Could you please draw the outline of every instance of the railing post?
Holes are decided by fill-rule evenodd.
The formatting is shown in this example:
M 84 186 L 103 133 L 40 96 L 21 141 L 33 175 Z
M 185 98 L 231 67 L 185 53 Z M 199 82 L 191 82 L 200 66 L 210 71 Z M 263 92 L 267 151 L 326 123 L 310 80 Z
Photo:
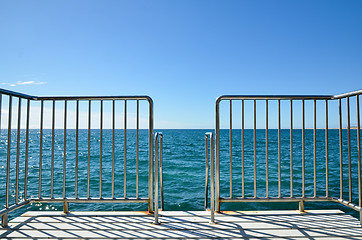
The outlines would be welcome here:
M 206 185 L 205 192 L 205 208 L 206 210 L 207 198 L 208 196 L 207 191 L 208 183 L 207 179 L 208 175 L 208 138 L 210 138 L 210 189 L 211 187 L 210 194 L 211 192 L 210 201 L 210 223 L 215 223 L 215 182 L 214 175 L 215 177 L 214 168 L 215 164 L 214 163 L 214 138 L 213 133 L 209 132 L 205 134 L 205 140 L 206 166 L 206 180 L 205 187 Z
M 216 101 L 215 118 L 215 139 L 216 143 L 215 147 L 216 149 L 215 168 L 215 201 L 216 199 L 215 208 L 218 213 L 220 210 L 220 188 L 219 186 L 220 180 L 219 176 L 220 172 L 219 166 L 220 152 L 220 148 L 219 144 L 220 140 L 220 123 L 219 114 L 220 116 L 219 108 L 219 104 L 222 99 L 220 96 Z
M 357 95 L 356 98 L 357 116 L 357 139 L 358 157 L 358 192 L 359 198 L 358 196 L 359 202 L 358 206 L 361 207 L 362 205 L 362 192 L 361 187 L 362 183 L 361 174 L 361 145 L 360 126 L 360 116 L 359 97 L 361 95 Z M 360 209 L 360 223 L 362 227 L 362 212 Z
M 209 168 L 208 149 L 208 136 L 209 135 L 205 134 L 205 162 L 206 166 L 205 171 L 205 196 L 204 207 L 205 211 L 207 209 L 208 201 L 208 178 Z
M 27 193 L 28 175 L 28 166 L 29 142 L 29 135 L 30 111 L 30 101 L 28 98 L 27 103 L 27 108 L 26 133 L 26 138 L 25 155 L 25 169 L 24 186 L 24 200 L 27 200 Z
M 1 221 L 2 219 L 1 225 L 3 228 L 8 227 L 8 214 L 7 213 L 3 215 Z
M 149 138 L 149 183 L 149 202 L 148 211 L 151 212 L 153 211 L 153 133 L 154 129 L 153 128 L 153 104 L 152 99 L 148 98 L 149 104 L 149 134 L 148 132 Z
M 214 180 L 215 182 L 214 175 L 214 138 L 212 132 L 210 137 L 211 139 L 211 150 L 210 148 L 211 155 L 210 159 L 211 161 L 210 163 L 211 167 L 210 171 L 211 177 L 210 188 L 211 186 L 211 220 L 210 218 L 211 223 L 215 223 L 214 215 L 215 213 L 215 187 Z M 220 208 L 220 205 L 219 206 Z
M 8 135 L 7 154 L 7 159 L 6 178 L 6 203 L 5 208 L 9 209 L 9 197 L 10 177 L 10 160 L 11 140 L 11 127 L 12 107 L 12 96 L 10 96 L 9 99 L 9 106 L 8 113 L 9 111 L 8 122 Z M 7 227 L 8 225 L 8 215 L 7 213 L 2 216 L 2 227 Z
M 343 199 L 343 145 L 342 128 L 342 106 L 341 99 L 339 99 L 339 143 L 340 161 L 340 199 Z
M 15 194 L 15 204 L 18 204 L 19 198 L 19 166 L 20 142 L 20 138 L 21 112 L 21 98 L 19 98 L 18 107 L 18 117 L 17 136 L 17 142 L 16 147 L 17 151 L 16 156 L 16 177 Z
M 69 214 L 69 203 L 65 201 L 64 200 L 63 207 L 63 211 L 65 214 Z
M 160 159 L 159 165 L 160 189 L 160 193 L 161 209 L 164 210 L 164 205 L 163 188 L 163 136 L 161 132 L 160 135 L 160 155 L 159 153 Z
M 155 201 L 154 205 L 155 203 L 154 215 L 155 219 L 153 224 L 158 225 L 160 224 L 159 219 L 159 195 L 158 197 L 159 191 L 159 170 L 160 172 L 159 165 L 159 138 L 161 144 L 160 149 L 162 152 L 162 133 L 155 133 L 155 179 L 155 195 L 154 197 Z M 163 154 L 160 154 L 160 159 L 162 155 Z
M 304 200 L 301 200 L 299 203 L 299 212 L 302 213 L 304 212 Z

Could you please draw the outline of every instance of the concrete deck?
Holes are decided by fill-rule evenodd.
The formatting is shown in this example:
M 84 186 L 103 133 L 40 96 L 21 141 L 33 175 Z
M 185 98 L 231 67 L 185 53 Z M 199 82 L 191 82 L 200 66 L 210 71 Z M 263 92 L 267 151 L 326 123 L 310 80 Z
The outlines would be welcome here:
M 67 239 L 118 239 L 122 238 L 133 239 L 145 239 L 149 238 L 168 239 L 208 239 L 212 238 L 233 239 L 362 239 L 362 229 L 357 219 L 338 210 L 315 210 L 301 214 L 296 211 L 225 212 L 215 215 L 217 224 L 209 224 L 210 212 L 198 211 L 166 211 L 160 212 L 161 225 L 153 225 L 154 217 L 144 212 L 73 212 L 67 215 L 60 212 L 28 212 L 10 221 L 8 228 L 0 228 L 0 239 L 52 239 L 56 238 Z

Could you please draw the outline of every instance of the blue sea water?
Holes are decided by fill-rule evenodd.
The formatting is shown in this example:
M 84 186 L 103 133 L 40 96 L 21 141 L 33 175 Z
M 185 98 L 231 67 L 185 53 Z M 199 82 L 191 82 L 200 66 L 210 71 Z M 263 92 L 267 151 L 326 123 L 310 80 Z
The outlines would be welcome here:
M 165 210 L 203 210 L 205 189 L 205 132 L 212 131 L 203 129 L 175 130 L 156 130 L 163 132 L 163 177 Z M 39 197 L 39 158 L 40 130 L 30 130 L 29 135 L 28 190 L 28 198 Z M 340 173 L 339 131 L 332 128 L 329 132 L 329 152 L 328 156 L 329 176 L 329 195 L 339 197 Z M 90 141 L 89 197 L 99 198 L 100 154 L 100 130 L 91 130 Z M 103 130 L 102 161 L 102 197 L 109 198 L 112 192 L 112 130 Z M 266 161 L 265 130 L 259 129 L 256 132 L 256 167 L 257 197 L 266 197 Z M 78 169 L 78 197 L 87 198 L 88 164 L 88 130 L 79 130 Z M 54 139 L 54 198 L 63 197 L 64 130 L 55 130 Z M 269 197 L 278 197 L 278 131 L 271 129 L 268 135 Z M 136 197 L 136 130 L 127 130 L 126 174 L 127 184 L 127 197 Z M 247 129 L 244 136 L 245 190 L 245 197 L 254 197 L 254 131 Z M 41 197 L 50 197 L 52 146 L 52 130 L 43 130 Z M 232 179 L 233 196 L 242 197 L 242 165 L 241 130 L 233 130 L 232 162 L 233 166 Z M 229 178 L 230 150 L 229 152 L 229 130 L 220 130 L 220 183 L 221 197 L 229 197 Z M 116 130 L 114 151 L 115 167 L 115 197 L 124 197 L 124 137 L 123 130 Z M 66 142 L 66 197 L 75 198 L 75 137 L 76 131 L 67 129 Z M 281 130 L 281 197 L 290 197 L 290 130 Z M 139 196 L 144 198 L 148 197 L 148 130 L 140 130 L 139 145 Z M 293 196 L 302 196 L 302 130 L 293 130 Z M 326 173 L 325 130 L 317 130 L 317 156 L 317 196 L 326 196 Z M 314 162 L 313 129 L 305 131 L 306 196 L 314 196 Z M 147 205 L 138 203 L 98 204 L 91 203 L 75 204 L 71 203 L 69 211 L 105 210 L 147 210 Z M 222 203 L 221 210 L 257 210 L 280 209 L 298 209 L 298 203 Z M 7 149 L 7 132 L 2 130 L 0 136 L 0 206 L 5 205 Z M 352 129 L 351 136 L 352 201 L 358 204 L 358 170 L 357 131 Z M 13 129 L 11 140 L 10 205 L 14 203 L 16 178 L 15 177 L 17 132 Z M 19 160 L 19 199 L 24 199 L 25 143 L 25 131 L 21 129 Z M 343 186 L 344 198 L 348 200 L 349 195 L 348 166 L 348 151 L 347 130 L 343 130 Z M 10 218 L 29 210 L 62 210 L 62 203 L 33 203 L 11 213 Z M 319 202 L 317 203 L 306 203 L 306 209 L 341 209 L 357 217 L 356 212 L 338 204 Z

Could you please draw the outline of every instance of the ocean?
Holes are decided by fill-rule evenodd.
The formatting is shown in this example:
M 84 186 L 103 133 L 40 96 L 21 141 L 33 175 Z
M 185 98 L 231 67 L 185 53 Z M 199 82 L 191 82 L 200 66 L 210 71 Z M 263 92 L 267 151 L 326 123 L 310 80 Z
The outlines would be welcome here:
M 214 130 L 200 129 L 179 130 L 166 129 L 157 131 L 163 132 L 163 177 L 165 210 L 204 210 L 205 178 L 205 133 Z M 32 128 L 29 133 L 28 198 L 38 197 L 38 191 L 40 131 Z M 340 156 L 339 151 L 339 131 L 332 128 L 329 132 L 329 152 L 328 157 L 329 165 L 329 195 L 339 197 Z M 112 130 L 105 129 L 103 133 L 102 160 L 102 197 L 111 198 L 112 180 Z M 100 153 L 100 131 L 91 129 L 90 148 L 90 197 L 99 199 Z M 269 197 L 278 197 L 278 130 L 269 129 L 268 142 Z M 244 139 L 245 187 L 245 197 L 254 197 L 254 133 L 252 129 L 246 129 Z M 87 198 L 88 131 L 79 129 L 78 170 L 78 197 Z M 54 197 L 63 197 L 63 166 L 64 136 L 63 130 L 55 130 L 54 141 Z M 257 129 L 256 136 L 257 197 L 265 197 L 266 193 L 265 129 Z M 230 162 L 229 141 L 229 129 L 220 131 L 220 185 L 221 197 L 229 197 L 229 166 Z M 127 129 L 127 197 L 136 197 L 136 130 Z M 42 197 L 50 197 L 50 188 L 52 148 L 52 130 L 43 130 L 42 167 L 42 178 L 41 193 Z M 290 197 L 290 130 L 281 130 L 281 197 Z M 71 198 L 75 197 L 75 130 L 67 129 L 66 149 L 66 197 Z M 293 132 L 293 196 L 302 196 L 302 130 L 296 128 Z M 233 197 L 242 197 L 242 166 L 241 129 L 232 132 L 233 142 L 232 152 L 233 160 Z M 325 130 L 318 129 L 316 142 L 317 180 L 317 196 L 326 196 L 326 171 Z M 146 198 L 148 194 L 148 130 L 140 130 L 139 145 L 139 196 Z M 123 130 L 117 129 L 115 137 L 115 196 L 121 198 L 124 192 L 124 141 Z M 126 210 L 147 211 L 147 205 L 140 203 L 117 203 L 113 204 L 87 203 L 70 203 L 70 211 L 105 211 Z M 306 196 L 313 196 L 314 192 L 314 165 L 313 130 L 307 129 L 305 132 Z M 222 203 L 221 210 L 253 210 L 298 209 L 298 203 Z M 0 205 L 5 206 L 7 145 L 7 130 L 1 130 L 0 139 Z M 352 201 L 358 205 L 358 167 L 357 130 L 351 129 Z M 16 141 L 17 131 L 13 129 L 11 141 L 10 204 L 14 203 L 15 191 Z M 25 131 L 21 130 L 19 162 L 19 199 L 24 199 Z M 348 174 L 348 151 L 347 130 L 343 129 L 343 186 L 344 198 L 348 200 L 349 187 Z M 30 210 L 62 210 L 62 203 L 33 203 L 11 213 L 9 217 L 12 218 Z M 357 212 L 332 202 L 305 203 L 305 209 L 340 209 L 359 218 Z

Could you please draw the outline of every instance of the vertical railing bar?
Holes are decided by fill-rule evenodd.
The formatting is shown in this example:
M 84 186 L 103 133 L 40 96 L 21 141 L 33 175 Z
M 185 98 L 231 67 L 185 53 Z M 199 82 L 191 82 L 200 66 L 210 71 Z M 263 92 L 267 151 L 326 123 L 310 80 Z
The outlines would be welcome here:
M 207 209 L 208 199 L 208 181 L 209 169 L 209 165 L 208 160 L 209 162 L 208 155 L 209 155 L 208 150 L 208 136 L 209 135 L 205 134 L 205 165 L 206 163 L 205 172 L 205 196 L 204 207 L 205 211 Z
M 66 197 L 66 143 L 67 125 L 67 100 L 65 100 L 64 107 L 64 142 L 63 165 L 63 199 L 67 198 Z
M 356 98 L 357 116 L 357 135 L 358 159 L 358 183 L 359 201 L 359 207 L 361 207 L 362 205 L 362 200 L 361 181 L 361 152 L 360 127 L 360 114 L 359 99 L 359 95 L 357 95 Z
M 3 215 L 1 219 L 1 225 L 2 227 L 6 227 L 8 224 L 8 215 Z M 1 136 L 1 123 L 2 107 L 2 95 L 0 92 L 0 138 Z
M 305 101 L 303 98 L 302 103 L 302 196 L 304 199 L 305 195 Z
M 7 227 L 8 225 L 8 214 L 6 214 L 2 216 L 1 219 L 1 226 L 3 227 Z M 1 122 L 2 118 L 1 120 L 2 110 L 2 95 L 0 92 L 0 138 L 1 136 Z M 6 196 L 8 193 L 7 191 Z M 7 168 L 8 170 L 8 167 Z
M 160 176 L 159 174 L 160 180 L 160 193 L 161 209 L 164 210 L 164 200 L 163 195 L 164 197 L 163 190 L 163 136 L 164 135 L 160 134 L 160 157 L 159 168 Z
M 316 159 L 317 155 L 316 148 L 317 148 L 316 143 L 316 112 L 317 114 L 316 107 L 316 99 L 314 99 L 314 127 L 313 131 L 314 137 L 314 169 L 314 196 L 316 199 L 317 195 L 317 166 Z
M 102 199 L 102 164 L 103 146 L 103 100 L 101 100 L 100 103 L 101 107 L 100 105 L 100 158 L 99 181 L 99 198 Z
M 20 133 L 21 115 L 21 101 L 22 101 L 20 97 L 19 96 L 18 111 L 18 117 L 17 134 L 17 145 L 16 166 L 16 180 L 15 197 L 15 204 L 18 204 L 19 192 L 19 166 L 20 148 Z
M 44 100 L 41 100 L 41 105 L 40 122 L 40 133 L 39 154 L 39 189 L 38 198 L 41 199 L 41 193 L 42 175 L 42 152 L 43 134 L 43 122 L 44 104 Z
M 28 98 L 27 103 L 27 112 L 26 129 L 26 138 L 25 155 L 25 169 L 24 186 L 24 200 L 27 200 L 27 189 L 28 171 L 28 162 L 29 138 L 29 131 L 30 113 L 30 101 Z M 1 109 L 0 111 L 1 113 Z
M 293 101 L 294 100 L 290 99 L 290 196 L 292 199 L 293 195 Z
M 154 214 L 155 220 L 154 224 L 159 224 L 158 217 L 158 206 L 159 202 L 158 198 L 159 192 L 159 179 L 158 175 L 159 171 L 158 166 L 159 156 L 158 158 L 159 140 L 159 136 L 157 132 L 155 135 L 155 204 L 155 210 Z
M 254 198 L 258 197 L 257 196 L 257 181 L 256 177 L 257 179 L 256 164 L 256 100 L 254 100 L 254 137 L 253 141 L 254 139 L 254 145 L 253 143 L 254 147 Z
M 242 198 L 246 197 L 245 196 L 245 179 L 244 162 L 244 143 L 245 139 L 244 134 L 244 98 L 242 101 Z M 218 181 L 217 178 L 216 181 Z
M 350 97 L 347 97 L 347 121 L 348 139 L 348 161 L 349 185 L 349 202 L 352 202 L 352 178 L 351 161 L 351 143 L 350 126 Z
M 292 199 L 293 195 L 293 101 L 291 98 L 290 103 L 290 196 Z
M 210 135 L 211 140 L 210 141 L 211 144 L 210 149 L 211 154 L 210 159 L 210 175 L 211 199 L 210 208 L 211 214 L 211 220 L 210 218 L 211 223 L 214 223 L 215 205 L 215 186 L 214 181 L 215 183 L 214 174 L 214 137 L 212 133 Z
M 90 150 L 91 132 L 91 100 L 89 100 L 88 115 L 88 145 L 87 168 L 87 197 L 89 200 L 90 196 Z
M 269 168 L 268 151 L 268 119 L 268 100 L 266 100 L 266 133 L 265 131 L 266 137 L 266 198 L 270 197 L 269 196 Z
M 55 100 L 53 100 L 52 113 L 52 142 L 51 165 L 51 197 L 53 200 L 54 196 L 53 194 L 54 192 L 54 158 L 54 149 L 55 131 Z
M 124 198 L 126 198 L 127 176 L 127 100 L 125 100 L 124 103 Z
M 230 104 L 229 127 L 229 145 L 230 161 L 230 179 L 230 198 L 232 198 L 232 100 L 230 100 Z
M 137 100 L 137 108 L 136 125 L 137 130 L 136 133 L 136 197 L 138 200 L 139 196 L 139 100 Z
M 343 150 L 342 133 L 342 106 L 341 99 L 339 99 L 339 141 L 340 159 L 340 198 L 343 199 Z
M 153 187 L 153 182 L 154 184 L 153 177 L 153 161 L 154 157 L 153 152 L 153 138 L 154 134 L 153 133 L 154 129 L 154 125 L 153 123 L 154 119 L 153 110 L 153 103 L 151 99 L 150 98 L 148 102 L 149 104 L 149 125 L 148 138 L 149 148 L 148 152 L 149 158 L 148 164 L 149 168 L 148 181 L 148 194 L 149 198 L 148 211 L 151 212 L 153 211 L 154 194 Z
M 2 111 L 2 95 L 0 92 L 0 114 Z M 1 113 L 0 116 L 0 135 L 1 133 L 1 122 L 2 118 L 1 117 Z
M 113 104 L 112 111 L 112 199 L 114 199 L 115 180 L 115 100 L 113 100 L 112 103 Z
M 205 149 L 206 169 L 205 190 L 205 210 L 207 209 L 208 189 L 208 171 L 209 167 L 208 160 L 209 151 L 208 150 L 209 146 L 208 139 L 210 136 L 210 169 L 210 187 L 211 191 L 210 195 L 210 210 L 211 214 L 210 219 L 210 223 L 214 223 L 215 202 L 215 197 L 214 176 L 214 139 L 213 134 L 212 132 L 208 132 L 206 133 L 205 134 Z
M 6 208 L 9 208 L 9 196 L 10 178 L 10 163 L 11 139 L 11 127 L 12 109 L 12 96 L 9 96 L 9 107 L 8 112 L 9 110 L 8 121 L 8 136 L 7 155 L 7 161 L 6 180 Z
M 75 155 L 75 198 L 78 198 L 78 150 L 79 132 L 79 100 L 77 100 L 76 103 L 76 138 Z
M 329 159 L 328 154 L 329 156 L 328 150 L 329 152 L 328 143 L 328 133 L 329 129 L 328 122 L 328 100 L 325 100 L 325 121 L 326 119 L 325 128 L 325 136 L 326 154 L 326 196 L 328 199 L 329 195 Z
M 280 199 L 281 195 L 281 114 L 280 103 L 280 99 L 278 99 L 278 196 Z

